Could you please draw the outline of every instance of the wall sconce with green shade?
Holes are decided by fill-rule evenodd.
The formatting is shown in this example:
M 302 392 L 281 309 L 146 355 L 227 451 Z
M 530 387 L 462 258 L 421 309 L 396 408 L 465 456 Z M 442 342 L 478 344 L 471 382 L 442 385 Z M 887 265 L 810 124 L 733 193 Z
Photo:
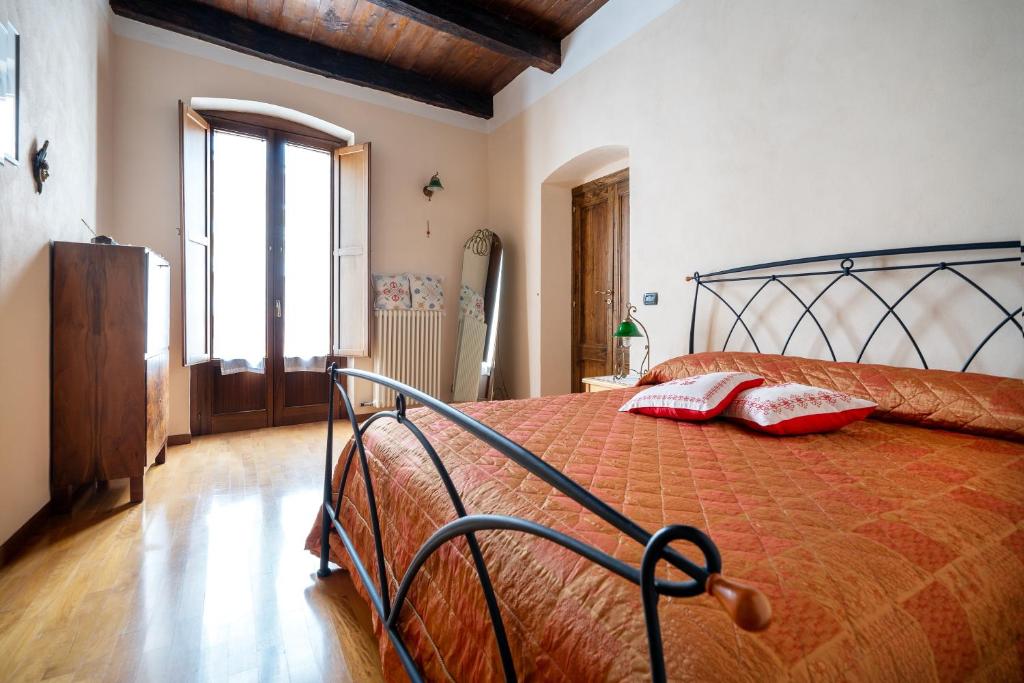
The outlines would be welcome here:
M 637 309 L 633 304 L 627 304 L 626 316 L 614 331 L 613 336 L 620 339 L 623 348 L 627 349 L 627 357 L 621 369 L 621 374 L 615 374 L 616 379 L 626 377 L 629 373 L 628 351 L 632 338 L 644 337 L 646 342 L 645 347 L 645 353 L 639 371 L 642 377 L 649 369 L 649 336 L 645 327 L 634 315 Z
M 435 172 L 426 186 L 423 187 L 423 193 L 428 199 L 430 201 L 434 193 L 445 189 L 444 188 L 439 178 L 438 172 Z

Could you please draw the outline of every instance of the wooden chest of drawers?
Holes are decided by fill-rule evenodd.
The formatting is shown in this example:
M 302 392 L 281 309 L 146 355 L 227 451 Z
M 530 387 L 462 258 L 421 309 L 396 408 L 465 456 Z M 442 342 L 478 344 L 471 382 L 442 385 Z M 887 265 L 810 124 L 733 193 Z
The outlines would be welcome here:
M 148 465 L 163 462 L 166 451 L 169 410 L 169 359 L 170 269 L 166 260 L 144 247 L 55 242 L 52 251 L 51 487 L 55 504 L 67 503 L 73 490 L 80 485 L 130 477 L 132 503 L 143 499 L 143 476 Z

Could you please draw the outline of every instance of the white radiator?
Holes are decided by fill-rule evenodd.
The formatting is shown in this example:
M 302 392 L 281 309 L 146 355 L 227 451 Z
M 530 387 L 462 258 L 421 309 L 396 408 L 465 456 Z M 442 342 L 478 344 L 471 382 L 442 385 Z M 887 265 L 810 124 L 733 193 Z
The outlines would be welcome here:
M 444 317 L 443 311 L 401 310 L 374 310 L 376 328 L 374 337 L 373 362 L 374 372 L 399 381 L 435 397 L 440 395 L 442 325 Z M 379 385 L 374 385 L 373 401 L 376 408 L 383 409 L 394 407 L 395 391 Z

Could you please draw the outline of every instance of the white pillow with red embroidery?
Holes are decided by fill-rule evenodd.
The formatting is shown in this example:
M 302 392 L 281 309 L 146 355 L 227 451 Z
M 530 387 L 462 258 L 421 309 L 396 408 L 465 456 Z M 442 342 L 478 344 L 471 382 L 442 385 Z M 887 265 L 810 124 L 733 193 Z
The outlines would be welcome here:
M 776 385 L 762 386 L 746 390 L 737 395 L 723 413 L 725 417 L 739 421 L 753 429 L 779 435 L 790 435 L 831 432 L 855 421 L 864 419 L 876 408 L 877 404 L 841 392 L 793 383 L 785 383 Z
M 619 408 L 619 412 L 628 412 L 657 417 L 666 417 L 677 420 L 700 421 L 709 420 L 721 413 L 740 392 L 763 384 L 764 379 L 751 373 L 739 372 L 716 372 L 668 381 L 651 387 L 634 395 L 628 402 Z

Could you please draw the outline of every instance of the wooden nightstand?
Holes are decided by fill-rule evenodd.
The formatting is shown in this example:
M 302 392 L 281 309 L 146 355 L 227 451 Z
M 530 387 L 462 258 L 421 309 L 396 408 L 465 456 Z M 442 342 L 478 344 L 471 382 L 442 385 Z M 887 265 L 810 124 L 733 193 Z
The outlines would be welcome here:
M 640 375 L 631 375 L 624 378 L 618 378 L 611 376 L 585 377 L 581 380 L 584 386 L 584 391 L 590 393 L 617 389 L 635 387 L 640 378 Z

